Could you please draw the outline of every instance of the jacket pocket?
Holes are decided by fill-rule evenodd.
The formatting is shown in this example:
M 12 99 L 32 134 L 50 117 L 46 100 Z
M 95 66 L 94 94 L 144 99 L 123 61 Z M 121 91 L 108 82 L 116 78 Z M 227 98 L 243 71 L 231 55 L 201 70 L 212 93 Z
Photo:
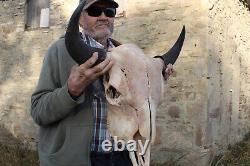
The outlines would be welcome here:
M 49 155 L 49 157 L 54 164 L 55 162 L 55 165 L 65 165 L 70 166 L 68 165 L 75 166 L 84 166 L 89 165 L 89 151 L 90 143 L 92 135 L 91 132 L 91 127 L 93 126 L 87 126 L 71 125 L 66 127 L 66 131 L 65 140 L 61 147 L 62 148 L 59 148 L 57 152 L 54 153 Z

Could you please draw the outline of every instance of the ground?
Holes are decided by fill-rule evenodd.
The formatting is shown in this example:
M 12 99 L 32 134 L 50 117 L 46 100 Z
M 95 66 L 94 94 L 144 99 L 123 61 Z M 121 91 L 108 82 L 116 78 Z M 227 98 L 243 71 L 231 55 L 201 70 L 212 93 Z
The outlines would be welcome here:
M 0 165 L 3 166 L 38 166 L 38 156 L 36 151 L 32 151 L 28 149 L 30 148 L 21 144 L 17 144 L 13 146 L 8 146 L 0 144 Z M 215 157 L 211 165 L 212 166 L 235 166 L 237 165 L 246 166 L 250 165 L 250 133 L 248 134 L 247 134 L 244 140 L 234 145 L 229 147 L 227 152 L 224 154 Z M 168 161 L 170 162 L 159 165 L 152 165 L 155 166 L 178 166 L 178 163 L 177 163 L 173 161 Z
M 29 150 L 29 147 L 26 147 L 21 144 L 17 144 L 13 146 L 8 146 L 1 144 L 0 145 L 0 165 L 3 166 L 38 166 L 38 157 L 36 152 L 34 151 Z

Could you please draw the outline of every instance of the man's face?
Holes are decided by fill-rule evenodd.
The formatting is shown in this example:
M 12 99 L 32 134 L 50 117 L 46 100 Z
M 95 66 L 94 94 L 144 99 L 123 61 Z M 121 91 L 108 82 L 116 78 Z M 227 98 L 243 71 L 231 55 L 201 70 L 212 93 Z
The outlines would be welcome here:
M 104 13 L 104 12 L 99 16 L 98 17 L 94 17 L 89 15 L 85 9 L 81 14 L 81 16 L 79 22 L 83 29 L 84 29 L 84 33 L 88 35 L 97 40 L 103 40 L 109 37 L 110 37 L 113 32 L 114 24 L 114 17 L 107 17 Z M 96 3 L 90 6 L 93 7 L 110 8 L 110 6 L 109 4 L 97 2 L 98 3 Z

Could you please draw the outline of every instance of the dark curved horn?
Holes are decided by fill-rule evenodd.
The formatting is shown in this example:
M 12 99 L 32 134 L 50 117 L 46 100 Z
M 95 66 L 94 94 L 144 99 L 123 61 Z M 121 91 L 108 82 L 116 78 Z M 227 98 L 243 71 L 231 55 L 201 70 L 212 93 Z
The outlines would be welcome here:
M 78 5 L 71 17 L 66 31 L 65 37 L 65 41 L 66 47 L 70 55 L 79 65 L 85 62 L 91 57 L 94 52 L 98 52 L 98 59 L 96 63 L 97 64 L 103 61 L 106 57 L 106 52 L 104 49 L 96 48 L 91 47 L 86 44 L 82 39 L 80 35 L 79 28 L 79 20 L 82 10 L 86 3 L 86 1 L 84 1 Z
M 185 37 L 185 26 L 183 26 L 182 30 L 177 40 L 173 46 L 168 52 L 161 56 L 155 56 L 158 58 L 164 59 L 163 60 L 166 66 L 167 65 L 170 63 L 170 64 L 174 64 L 176 61 L 179 55 L 182 48 Z

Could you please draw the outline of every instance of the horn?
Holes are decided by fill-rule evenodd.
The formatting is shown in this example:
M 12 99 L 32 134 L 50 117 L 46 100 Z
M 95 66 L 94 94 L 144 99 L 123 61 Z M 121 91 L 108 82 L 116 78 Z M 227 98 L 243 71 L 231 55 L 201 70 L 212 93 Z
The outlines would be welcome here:
M 104 49 L 96 48 L 92 47 L 88 45 L 83 41 L 81 37 L 81 33 L 79 31 L 79 20 L 82 10 L 86 3 L 86 1 L 82 1 L 75 10 L 71 17 L 69 22 L 67 28 L 65 36 L 65 43 L 67 50 L 74 61 L 76 61 L 79 65 L 85 62 L 91 57 L 94 52 L 98 52 L 98 58 L 95 64 L 95 65 L 103 61 L 106 57 L 106 52 Z
M 156 58 L 160 58 L 164 61 L 165 65 L 168 65 L 169 63 L 173 65 L 176 61 L 181 51 L 185 37 L 185 32 L 186 34 L 185 27 L 186 26 L 183 26 L 182 30 L 177 40 L 173 46 L 168 52 L 161 56 L 156 56 Z

